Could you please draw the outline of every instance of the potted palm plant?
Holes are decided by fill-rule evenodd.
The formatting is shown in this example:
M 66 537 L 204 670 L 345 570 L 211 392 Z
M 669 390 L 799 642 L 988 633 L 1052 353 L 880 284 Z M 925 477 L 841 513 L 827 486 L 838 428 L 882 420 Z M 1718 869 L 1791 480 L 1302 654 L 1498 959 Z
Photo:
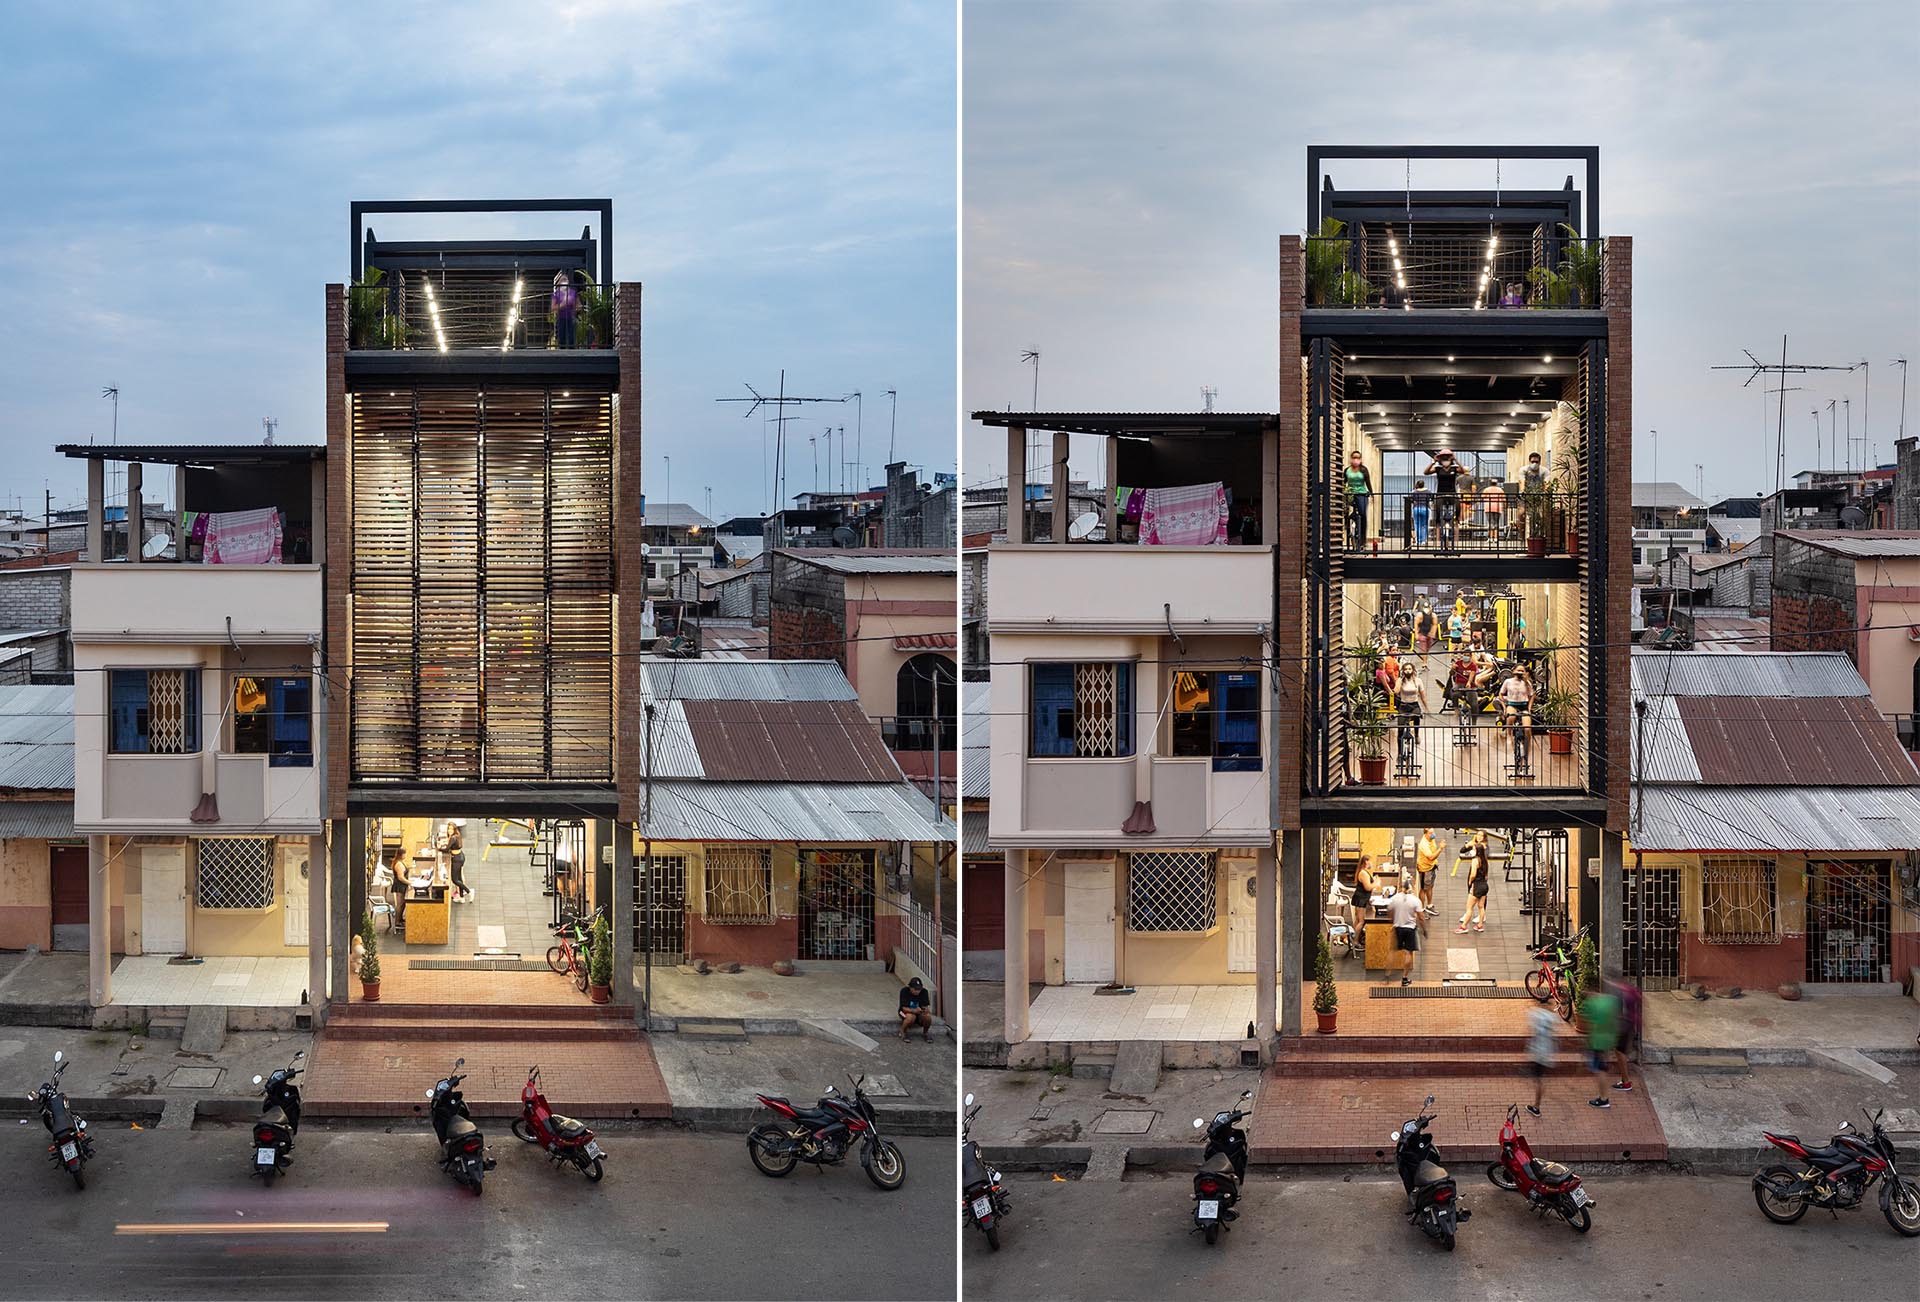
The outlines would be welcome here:
M 1566 545 L 1569 555 L 1579 556 L 1581 543 L 1580 522 L 1581 491 L 1586 459 L 1586 443 L 1583 408 L 1570 403 L 1562 403 L 1567 416 L 1556 444 L 1551 487 L 1555 500 L 1561 504 L 1564 512 Z
M 590 936 L 589 979 L 589 995 L 593 1004 L 609 1003 L 612 971 L 612 937 L 607 917 L 603 914 L 596 918 Z
M 613 346 L 613 320 L 614 292 L 611 288 L 601 289 L 589 273 L 580 273 L 584 283 L 579 292 L 579 347 L 607 350 Z
M 385 345 L 387 332 L 385 325 L 388 292 L 384 285 L 385 273 L 382 268 L 368 267 L 359 281 L 349 287 L 349 346 L 357 350 Z
M 1382 717 L 1387 697 L 1369 682 L 1350 694 L 1351 713 L 1350 732 L 1359 755 L 1360 783 L 1367 785 L 1383 785 L 1386 780 L 1387 726 Z
M 1347 267 L 1352 249 L 1351 242 L 1343 237 L 1345 223 L 1335 217 L 1324 218 L 1318 233 L 1306 240 L 1306 288 L 1308 305 L 1319 306 L 1335 304 L 1363 305 L 1370 288 L 1364 278 Z
M 1535 731 L 1544 731 L 1548 739 L 1550 754 L 1570 754 L 1572 750 L 1573 727 L 1579 706 L 1579 699 L 1576 693 L 1566 687 L 1549 687 L 1534 701 L 1533 714 Z
M 1548 529 L 1551 516 L 1552 492 L 1550 484 L 1542 482 L 1539 487 L 1524 487 L 1522 493 L 1522 507 L 1526 522 L 1527 532 L 1526 546 L 1528 556 L 1534 558 L 1544 557 L 1548 550 Z
M 363 917 L 360 938 L 362 947 L 357 974 L 362 985 L 363 999 L 368 1002 L 376 1002 L 380 999 L 381 972 L 378 954 L 378 944 L 371 913 Z
M 1323 932 L 1319 938 L 1315 963 L 1316 986 L 1312 1004 L 1317 1015 L 1318 1033 L 1332 1033 L 1336 1030 L 1338 991 L 1334 978 L 1330 946 L 1326 936 Z
M 1565 237 L 1562 259 L 1556 267 L 1533 267 L 1528 274 L 1529 280 L 1542 292 L 1536 307 L 1596 308 L 1600 307 L 1603 258 L 1603 246 L 1598 239 L 1583 239 L 1571 224 L 1561 223 L 1560 228 Z

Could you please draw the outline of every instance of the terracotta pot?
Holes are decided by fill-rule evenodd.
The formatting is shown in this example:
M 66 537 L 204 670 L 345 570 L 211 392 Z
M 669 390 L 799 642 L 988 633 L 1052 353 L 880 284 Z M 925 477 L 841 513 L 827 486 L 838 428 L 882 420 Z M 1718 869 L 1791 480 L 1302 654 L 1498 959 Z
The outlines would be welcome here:
M 1568 729 L 1550 729 L 1548 733 L 1549 753 L 1564 755 L 1571 754 L 1572 748 L 1572 732 Z
M 1360 757 L 1360 782 L 1365 785 L 1385 785 L 1388 760 L 1384 755 L 1376 758 Z
M 589 996 L 592 1003 L 597 1004 L 605 1004 L 610 1002 L 610 986 L 590 985 L 589 990 Z
M 1582 537 L 1577 528 L 1569 527 L 1566 533 L 1566 543 L 1567 551 L 1570 556 L 1580 556 Z
M 381 983 L 378 981 L 368 982 L 362 981 L 363 1002 L 379 1002 Z
M 1543 536 L 1528 536 L 1527 541 L 1527 555 L 1531 558 L 1544 558 L 1547 553 L 1547 539 Z
M 1316 1012 L 1319 1033 L 1334 1033 L 1336 1029 L 1337 1010 L 1326 1012 Z

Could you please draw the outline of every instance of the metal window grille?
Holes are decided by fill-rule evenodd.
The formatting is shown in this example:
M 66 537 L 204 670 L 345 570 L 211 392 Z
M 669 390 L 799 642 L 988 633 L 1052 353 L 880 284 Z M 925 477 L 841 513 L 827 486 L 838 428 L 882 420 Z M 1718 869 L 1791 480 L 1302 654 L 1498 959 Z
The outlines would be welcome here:
M 1128 899 L 1128 930 L 1141 932 L 1205 932 L 1215 925 L 1217 910 L 1214 854 L 1206 851 L 1137 852 L 1129 856 Z
M 775 921 L 772 901 L 771 848 L 765 847 L 710 845 L 705 848 L 704 893 L 706 922 L 717 924 L 766 924 Z
M 1645 874 L 1644 887 L 1636 887 L 1635 870 L 1628 865 L 1622 874 L 1625 945 L 1621 957 L 1629 975 L 1639 972 L 1645 991 L 1672 990 L 1679 978 L 1681 872 L 1678 868 L 1644 867 L 1638 871 Z M 1636 916 L 1636 908 L 1644 910 L 1644 916 Z
M 196 906 L 205 909 L 264 909 L 272 906 L 274 898 L 273 837 L 259 838 L 211 838 L 198 840 L 198 864 L 196 878 Z
M 871 957 L 874 940 L 874 857 L 871 851 L 805 850 L 801 851 L 799 915 L 802 959 L 865 959 Z
M 148 752 L 156 754 L 186 754 L 195 749 L 188 744 L 193 731 L 190 725 L 190 696 L 187 686 L 187 669 L 156 669 L 147 672 L 148 704 Z
M 685 954 L 687 857 L 683 855 L 656 855 L 650 860 L 640 855 L 634 859 L 632 924 L 634 953 L 645 954 L 650 948 L 654 955 L 681 955 Z M 649 915 L 649 898 L 651 902 L 651 929 L 646 925 Z M 652 883 L 651 896 L 648 889 L 649 876 Z
M 1891 936 L 1887 864 L 1883 861 L 1851 862 L 1822 861 L 1810 864 L 1807 882 L 1807 927 L 1806 980 L 1827 983 L 1870 983 L 1890 980 Z
M 1075 665 L 1075 754 L 1084 757 L 1113 757 L 1120 754 L 1119 698 L 1117 665 L 1110 663 L 1083 663 Z
M 1710 944 L 1772 944 L 1780 939 L 1777 908 L 1776 865 L 1770 860 L 1735 858 L 1707 859 L 1703 866 L 1703 918 L 1702 939 Z

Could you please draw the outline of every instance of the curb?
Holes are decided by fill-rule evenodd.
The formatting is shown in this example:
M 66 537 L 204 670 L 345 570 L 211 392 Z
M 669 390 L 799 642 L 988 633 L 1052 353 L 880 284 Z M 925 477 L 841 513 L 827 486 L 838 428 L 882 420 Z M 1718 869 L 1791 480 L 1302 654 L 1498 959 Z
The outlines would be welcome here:
M 726 1133 L 745 1133 L 767 1119 L 767 1110 L 757 1104 L 747 1105 L 675 1106 L 672 1115 L 674 1121 L 690 1125 L 697 1129 Z M 876 1107 L 883 1133 L 922 1136 L 954 1136 L 957 1132 L 958 1120 L 956 1111 L 933 1108 L 886 1108 Z
M 157 1122 L 165 1109 L 166 1099 L 160 1096 L 139 1095 L 121 1097 L 101 1096 L 91 1097 L 69 1096 L 69 1107 L 72 1112 L 91 1121 L 99 1120 Z M 0 1102 L 0 1118 L 38 1120 L 38 1109 L 24 1101 L 16 1102 Z
M 1744 1054 L 1751 1067 L 1791 1067 L 1832 1066 L 1831 1062 L 1816 1062 L 1808 1047 L 1777 1046 L 1744 1048 L 1721 1048 L 1681 1045 L 1663 1045 L 1648 1043 L 1642 1047 L 1642 1061 L 1645 1065 L 1672 1066 L 1673 1054 Z M 1866 1057 L 1884 1066 L 1903 1066 L 1920 1064 L 1920 1045 L 1913 1048 L 1870 1048 L 1857 1050 Z M 1854 1046 L 1816 1046 L 1823 1048 L 1846 1048 Z

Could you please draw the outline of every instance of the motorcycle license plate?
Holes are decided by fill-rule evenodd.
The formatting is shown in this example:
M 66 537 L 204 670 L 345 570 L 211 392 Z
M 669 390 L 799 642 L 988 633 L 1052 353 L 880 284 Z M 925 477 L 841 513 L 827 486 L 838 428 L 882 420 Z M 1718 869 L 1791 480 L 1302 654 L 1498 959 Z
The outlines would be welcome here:
M 1589 1205 L 1592 1200 L 1583 1188 L 1577 1188 L 1571 1191 L 1571 1197 L 1576 1207 L 1583 1207 Z
M 992 1207 L 989 1197 L 982 1196 L 975 1198 L 972 1202 L 972 1209 L 976 1219 L 984 1221 L 992 1214 Z
M 60 1147 L 60 1152 L 63 1159 L 67 1161 L 77 1160 L 78 1155 L 77 1143 L 72 1142 L 65 1142 Z
M 1218 1220 L 1221 1206 L 1218 1200 L 1201 1200 L 1198 1204 L 1196 1214 L 1199 1221 Z
M 600 1158 L 604 1156 L 604 1152 L 596 1141 L 589 1141 L 586 1146 L 586 1153 L 589 1158 Z
M 256 1154 L 256 1163 L 260 1166 L 276 1165 L 277 1159 L 276 1148 L 269 1146 L 257 1147 Z

